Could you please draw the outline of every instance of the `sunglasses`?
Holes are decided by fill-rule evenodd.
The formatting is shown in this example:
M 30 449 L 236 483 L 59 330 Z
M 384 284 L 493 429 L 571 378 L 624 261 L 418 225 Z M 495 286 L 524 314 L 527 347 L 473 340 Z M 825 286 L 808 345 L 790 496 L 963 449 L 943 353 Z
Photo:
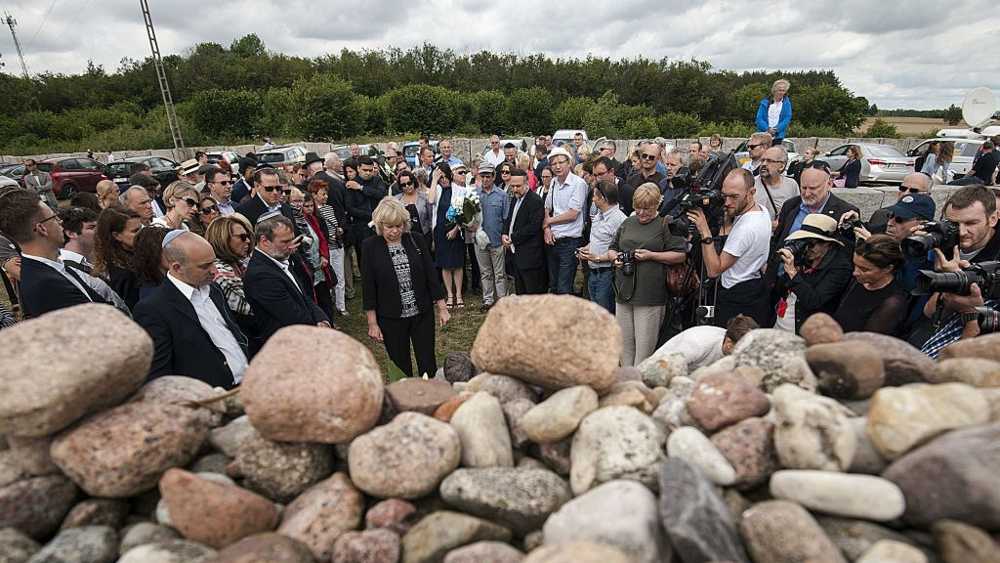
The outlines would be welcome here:
M 218 213 L 219 210 L 218 207 L 213 205 L 214 206 L 205 207 L 200 210 L 200 214 L 206 215 L 214 213 Z
M 231 185 L 234 183 L 230 180 L 223 180 L 225 181 L 215 182 L 216 184 L 225 186 L 226 185 Z
M 500 174 L 505 175 L 509 175 L 512 173 L 508 170 L 504 170 L 500 172 L 502 173 Z
M 657 157 L 654 155 L 644 154 L 640 156 L 642 160 L 650 160 L 648 161 L 656 160 Z
M 902 193 L 906 193 L 908 192 L 912 194 L 918 194 L 922 193 L 919 188 L 904 185 L 900 185 L 899 190 Z
M 183 198 L 182 200 L 189 206 L 193 207 L 197 207 L 198 205 L 198 201 L 190 198 Z
M 413 185 L 412 182 L 408 182 L 404 183 L 400 182 L 398 185 L 401 187 L 408 187 Z
M 459 175 L 465 175 L 468 173 L 464 170 L 459 170 L 457 171 L 453 171 L 454 174 Z
M 280 186 L 264 186 L 263 188 L 266 192 L 270 193 L 280 189 Z
M 249 235 L 245 233 L 240 233 L 242 234 L 237 234 L 231 235 L 238 238 L 243 242 L 246 242 L 250 240 L 250 236 Z
M 748 147 L 749 150 L 752 150 L 759 147 L 764 146 L 763 144 L 749 144 Z

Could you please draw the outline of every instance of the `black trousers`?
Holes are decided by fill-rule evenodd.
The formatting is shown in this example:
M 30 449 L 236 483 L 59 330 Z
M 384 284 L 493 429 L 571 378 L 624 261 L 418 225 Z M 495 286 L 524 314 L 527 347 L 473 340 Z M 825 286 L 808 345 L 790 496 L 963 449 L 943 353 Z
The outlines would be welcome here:
M 515 271 L 515 287 L 517 294 L 521 295 L 546 293 L 548 289 L 546 279 L 544 268 L 531 269 L 527 270 L 517 268 Z
M 315 285 L 314 288 L 317 304 L 327 316 L 331 323 L 334 323 L 334 315 L 333 317 L 334 303 L 330 287 L 326 280 Z
M 387 354 L 396 366 L 408 377 L 413 377 L 411 354 L 411 341 L 416 358 L 419 375 L 427 374 L 431 378 L 435 376 L 437 369 L 435 354 L 435 318 L 434 311 L 421 313 L 414 317 L 394 319 L 382 316 L 377 316 L 377 322 L 382 333 Z
M 769 301 L 766 297 L 767 293 L 763 279 L 759 278 L 739 283 L 729 289 L 719 286 L 715 307 L 715 314 L 714 325 L 725 328 L 728 321 L 740 314 L 752 317 L 758 323 L 760 327 L 765 328 L 769 314 Z

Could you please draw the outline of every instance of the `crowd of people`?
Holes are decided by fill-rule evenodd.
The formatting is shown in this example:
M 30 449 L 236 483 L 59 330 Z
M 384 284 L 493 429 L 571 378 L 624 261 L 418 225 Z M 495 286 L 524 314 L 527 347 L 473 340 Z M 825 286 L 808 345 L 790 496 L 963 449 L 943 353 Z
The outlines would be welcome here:
M 660 348 L 685 349 L 710 359 L 728 351 L 749 329 L 766 326 L 797 333 L 810 314 L 828 312 L 847 331 L 872 331 L 904 338 L 933 357 L 948 343 L 979 334 L 978 310 L 996 305 L 992 288 L 973 285 L 962 292 L 917 292 L 926 271 L 956 272 L 1000 258 L 994 179 L 999 158 L 992 139 L 939 213 L 929 193 L 949 149 L 940 147 L 901 183 L 897 202 L 862 221 L 858 208 L 831 193 L 839 176 L 811 149 L 792 166 L 781 142 L 792 113 L 787 82 L 778 81 L 770 97 L 761 101 L 747 165 L 735 167 L 719 136 L 680 149 L 659 139 L 637 143 L 620 162 L 614 141 L 587 142 L 581 135 L 561 146 L 541 134 L 527 152 L 494 136 L 485 152 L 464 163 L 444 138 L 436 151 L 424 137 L 412 168 L 394 143 L 374 157 L 353 146 L 350 158 L 308 153 L 303 162 L 275 168 L 247 154 L 235 174 L 228 163 L 209 164 L 203 152 L 180 165 L 176 179 L 163 187 L 144 164 L 136 164 L 124 192 L 108 181 L 59 208 L 42 176 L 0 191 L 0 266 L 9 306 L 0 301 L 0 326 L 81 303 L 106 303 L 129 315 L 151 335 L 156 349 L 150 375 L 184 374 L 226 388 L 238 385 L 250 358 L 282 327 L 299 324 L 335 329 L 350 300 L 360 296 L 370 339 L 383 344 L 390 359 L 405 376 L 436 373 L 435 332 L 461 310 L 470 291 L 480 294 L 483 313 L 510 294 L 576 294 L 613 313 L 623 333 L 622 366 L 637 365 Z M 907 237 L 941 235 L 921 252 L 905 252 Z M 455 219 L 470 198 L 477 208 L 470 221 Z

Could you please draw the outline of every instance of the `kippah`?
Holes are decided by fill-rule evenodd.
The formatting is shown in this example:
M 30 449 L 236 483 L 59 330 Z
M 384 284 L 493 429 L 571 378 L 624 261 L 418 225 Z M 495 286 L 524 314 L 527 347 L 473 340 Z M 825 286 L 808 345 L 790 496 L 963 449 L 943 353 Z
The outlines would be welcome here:
M 178 229 L 168 231 L 161 244 L 161 248 L 166 248 L 170 244 L 177 238 L 185 233 L 186 231 Z
M 259 223 L 276 217 L 283 216 L 279 208 L 278 210 L 269 211 L 263 214 L 259 217 L 257 222 Z

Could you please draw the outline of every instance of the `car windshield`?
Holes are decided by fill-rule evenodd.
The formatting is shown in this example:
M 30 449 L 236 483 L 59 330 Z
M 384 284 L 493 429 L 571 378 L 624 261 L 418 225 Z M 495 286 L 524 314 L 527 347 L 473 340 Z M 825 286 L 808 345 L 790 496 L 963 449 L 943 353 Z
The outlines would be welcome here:
M 280 152 L 272 152 L 268 153 L 260 153 L 258 156 L 258 160 L 269 163 L 274 162 L 280 162 L 284 160 L 284 153 Z
M 956 143 L 956 153 L 963 157 L 975 157 L 981 145 L 976 143 Z
M 886 145 L 864 145 L 863 147 L 868 156 L 895 158 L 904 158 L 904 155 L 899 150 L 892 146 Z

